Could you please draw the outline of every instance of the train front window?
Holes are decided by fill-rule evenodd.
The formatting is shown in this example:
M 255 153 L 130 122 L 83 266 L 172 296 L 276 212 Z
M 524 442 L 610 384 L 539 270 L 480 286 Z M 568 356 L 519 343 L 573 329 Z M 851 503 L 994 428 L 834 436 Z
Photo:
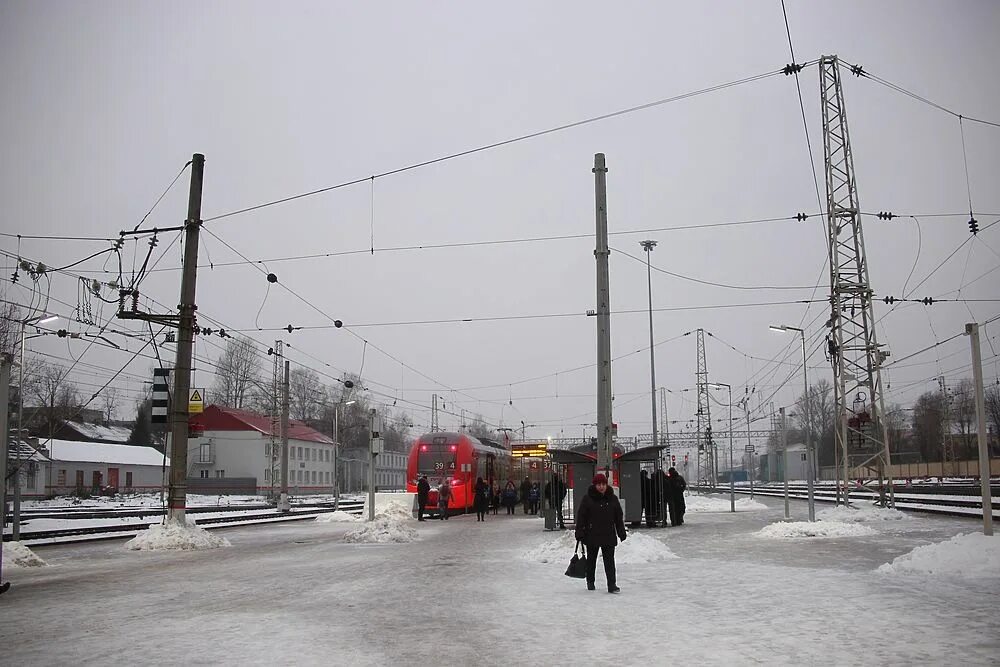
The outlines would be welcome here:
M 456 467 L 456 449 L 455 445 L 439 444 L 422 444 L 419 451 L 418 464 L 418 470 L 419 474 L 436 475 L 453 475 Z

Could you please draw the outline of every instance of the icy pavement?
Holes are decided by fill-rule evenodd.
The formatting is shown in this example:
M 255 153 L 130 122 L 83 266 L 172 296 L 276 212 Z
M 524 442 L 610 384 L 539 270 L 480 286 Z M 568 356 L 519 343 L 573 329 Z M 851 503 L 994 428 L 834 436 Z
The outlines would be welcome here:
M 419 534 L 413 543 L 351 544 L 343 537 L 358 524 L 302 522 L 222 530 L 233 547 L 199 552 L 128 552 L 120 541 L 37 548 L 50 567 L 5 569 L 13 588 L 0 598 L 0 638 L 8 664 L 104 664 L 110 656 L 128 656 L 153 665 L 263 664 L 379 665 L 400 664 L 506 665 L 647 664 L 903 664 L 996 664 L 1000 649 L 994 621 L 1000 602 L 1000 578 L 961 578 L 930 575 L 888 576 L 875 569 L 920 546 L 978 530 L 974 520 L 920 516 L 908 521 L 871 521 L 874 536 L 805 540 L 761 540 L 753 534 L 782 516 L 781 499 L 767 499 L 768 511 L 689 513 L 684 527 L 635 531 L 635 545 L 645 552 L 652 540 L 662 540 L 677 558 L 642 559 L 619 567 L 620 596 L 607 595 L 600 565 L 595 593 L 562 574 L 572 553 L 545 563 L 525 557 L 566 536 L 542 531 L 539 518 L 500 515 L 478 524 L 473 516 L 410 524 Z M 792 502 L 794 520 L 804 519 L 805 503 Z

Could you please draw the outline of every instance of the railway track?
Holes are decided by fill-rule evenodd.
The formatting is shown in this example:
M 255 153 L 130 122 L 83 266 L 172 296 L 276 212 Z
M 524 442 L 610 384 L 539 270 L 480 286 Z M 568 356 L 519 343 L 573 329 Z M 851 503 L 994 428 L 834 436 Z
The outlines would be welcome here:
M 164 512 L 159 508 L 143 510 L 127 508 L 123 510 L 84 511 L 67 513 L 54 513 L 49 510 L 22 515 L 22 520 L 28 523 L 28 530 L 21 529 L 20 541 L 29 546 L 37 546 L 133 537 L 150 526 L 161 522 Z M 217 507 L 197 507 L 186 510 L 186 514 L 223 514 L 223 516 L 212 516 L 192 517 L 196 525 L 211 529 L 314 519 L 322 514 L 334 511 L 332 503 L 295 505 L 288 513 L 279 512 L 271 505 L 259 505 L 223 508 Z M 117 525 L 87 526 L 76 528 L 67 527 L 48 530 L 30 530 L 30 519 L 57 519 L 74 521 L 127 519 L 149 517 L 149 519 Z M 339 507 L 342 511 L 360 514 L 364 505 L 364 501 L 341 501 Z M 9 541 L 10 535 L 5 533 L 4 540 Z
M 956 489 L 945 488 L 932 491 L 925 489 L 915 492 L 912 488 L 895 491 L 895 507 L 900 510 L 932 514 L 973 518 L 982 517 L 982 503 L 981 498 L 970 493 L 961 493 Z M 850 498 L 855 501 L 874 502 L 878 496 L 877 492 L 868 489 L 851 489 Z M 784 487 L 768 485 L 755 487 L 753 494 L 773 497 L 784 497 Z M 814 497 L 817 502 L 835 503 L 836 499 L 836 490 L 819 487 L 814 490 Z M 807 489 L 805 485 L 789 484 L 789 498 L 800 500 L 808 499 Z M 994 518 L 1000 518 L 1000 499 L 994 494 L 991 499 L 991 509 Z M 746 487 L 738 487 L 734 490 L 741 495 L 750 495 L 750 489 Z M 716 487 L 714 493 L 728 494 L 728 488 Z M 961 490 L 968 490 L 968 485 Z

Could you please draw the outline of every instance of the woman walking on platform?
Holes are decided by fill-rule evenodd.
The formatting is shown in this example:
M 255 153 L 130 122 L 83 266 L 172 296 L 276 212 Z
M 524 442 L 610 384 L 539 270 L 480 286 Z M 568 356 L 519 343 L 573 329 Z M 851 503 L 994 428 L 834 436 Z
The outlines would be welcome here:
M 615 548 L 619 540 L 624 542 L 627 536 L 624 523 L 622 507 L 612 488 L 608 486 L 606 476 L 598 472 L 582 501 L 578 512 L 575 538 L 586 546 L 587 558 L 587 590 L 595 590 L 596 561 L 599 548 L 603 558 L 609 593 L 618 593 L 620 590 L 616 583 Z

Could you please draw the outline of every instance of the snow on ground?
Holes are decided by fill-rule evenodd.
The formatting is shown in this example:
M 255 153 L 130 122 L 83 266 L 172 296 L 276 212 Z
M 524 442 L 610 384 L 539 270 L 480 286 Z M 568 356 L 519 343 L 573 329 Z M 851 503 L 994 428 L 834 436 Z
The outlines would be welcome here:
M 886 574 L 913 574 L 948 575 L 967 578 L 992 577 L 1000 578 L 1000 536 L 987 536 L 981 533 L 957 534 L 947 541 L 920 546 L 888 563 L 879 567 L 878 572 Z
M 857 524 L 832 521 L 817 521 L 815 522 L 777 522 L 766 526 L 756 533 L 756 537 L 771 539 L 789 539 L 818 537 L 822 538 L 857 537 L 875 535 L 876 531 L 867 526 Z
M 638 532 L 631 532 L 625 543 L 620 543 L 614 552 L 617 565 L 648 563 L 677 557 L 662 541 Z M 521 559 L 526 561 L 567 565 L 574 552 L 576 542 L 573 531 L 562 531 L 556 538 L 546 536 L 542 543 L 527 550 L 520 555 Z
M 13 567 L 41 567 L 49 565 L 43 559 L 39 557 L 28 547 L 16 541 L 3 542 L 3 547 L 2 564 L 4 568 Z
M 724 498 L 719 496 L 687 494 L 685 498 L 686 510 L 690 512 L 731 512 L 731 502 L 729 498 Z M 753 499 L 744 497 L 738 497 L 735 504 L 737 512 L 741 511 L 762 510 L 768 509 L 767 505 L 765 505 Z
M 417 531 L 402 520 L 387 514 L 380 514 L 375 517 L 374 521 L 367 521 L 347 533 L 343 538 L 345 542 L 356 543 L 409 543 L 417 539 L 418 535 Z
M 94 496 L 90 498 L 80 498 L 73 496 L 60 496 L 49 499 L 32 499 L 23 501 L 23 510 L 40 510 L 65 507 L 110 509 L 119 508 L 144 508 L 159 509 L 165 506 L 159 493 L 139 493 L 137 494 L 119 494 L 113 497 Z M 186 494 L 186 507 L 207 507 L 214 506 L 225 507 L 251 504 L 258 505 L 267 504 L 267 500 L 264 496 L 254 495 L 220 495 Z M 291 505 L 333 502 L 334 497 L 328 494 L 306 495 L 293 495 L 291 499 Z M 341 494 L 340 500 L 351 502 L 362 500 L 361 494 Z
M 322 514 L 316 518 L 316 523 L 338 523 L 342 522 L 355 523 L 363 520 L 360 515 L 346 512 L 342 510 L 338 510 L 333 512 Z
M 911 516 L 897 509 L 864 505 L 848 508 L 841 505 L 816 512 L 816 518 L 821 521 L 854 522 L 905 520 L 911 520 Z
M 143 653 L 159 664 L 274 664 L 292 662 L 303 665 L 474 664 L 484 667 L 531 662 L 555 667 L 587 663 L 768 665 L 883 664 L 995 665 L 1000 648 L 995 622 L 1000 596 L 1000 578 L 965 579 L 940 577 L 886 577 L 874 568 L 923 544 L 975 529 L 968 519 L 922 516 L 860 540 L 766 540 L 753 537 L 759 528 L 783 515 L 781 499 L 763 499 L 772 509 L 759 512 L 690 514 L 682 527 L 631 532 L 624 549 L 642 534 L 665 542 L 680 558 L 629 564 L 619 561 L 617 597 L 604 592 L 604 569 L 598 564 L 596 592 L 562 574 L 573 547 L 562 551 L 557 565 L 525 560 L 522 554 L 562 535 L 544 532 L 536 517 L 491 515 L 484 524 L 472 516 L 420 523 L 420 541 L 368 549 L 339 539 L 354 524 L 318 525 L 311 521 L 225 529 L 233 548 L 204 552 L 138 554 L 98 543 L 45 547 L 39 551 L 54 568 L 11 568 L 12 589 L 3 595 L 4 622 L 0 628 L 5 660 L 11 664 L 72 664 L 84 656 L 126 655 L 141 636 Z M 805 503 L 793 502 L 795 516 L 805 515 Z
M 232 546 L 228 540 L 218 535 L 211 534 L 188 519 L 187 524 L 183 526 L 176 522 L 171 521 L 161 524 L 152 525 L 125 544 L 127 550 L 147 551 L 184 550 L 200 550 Z

